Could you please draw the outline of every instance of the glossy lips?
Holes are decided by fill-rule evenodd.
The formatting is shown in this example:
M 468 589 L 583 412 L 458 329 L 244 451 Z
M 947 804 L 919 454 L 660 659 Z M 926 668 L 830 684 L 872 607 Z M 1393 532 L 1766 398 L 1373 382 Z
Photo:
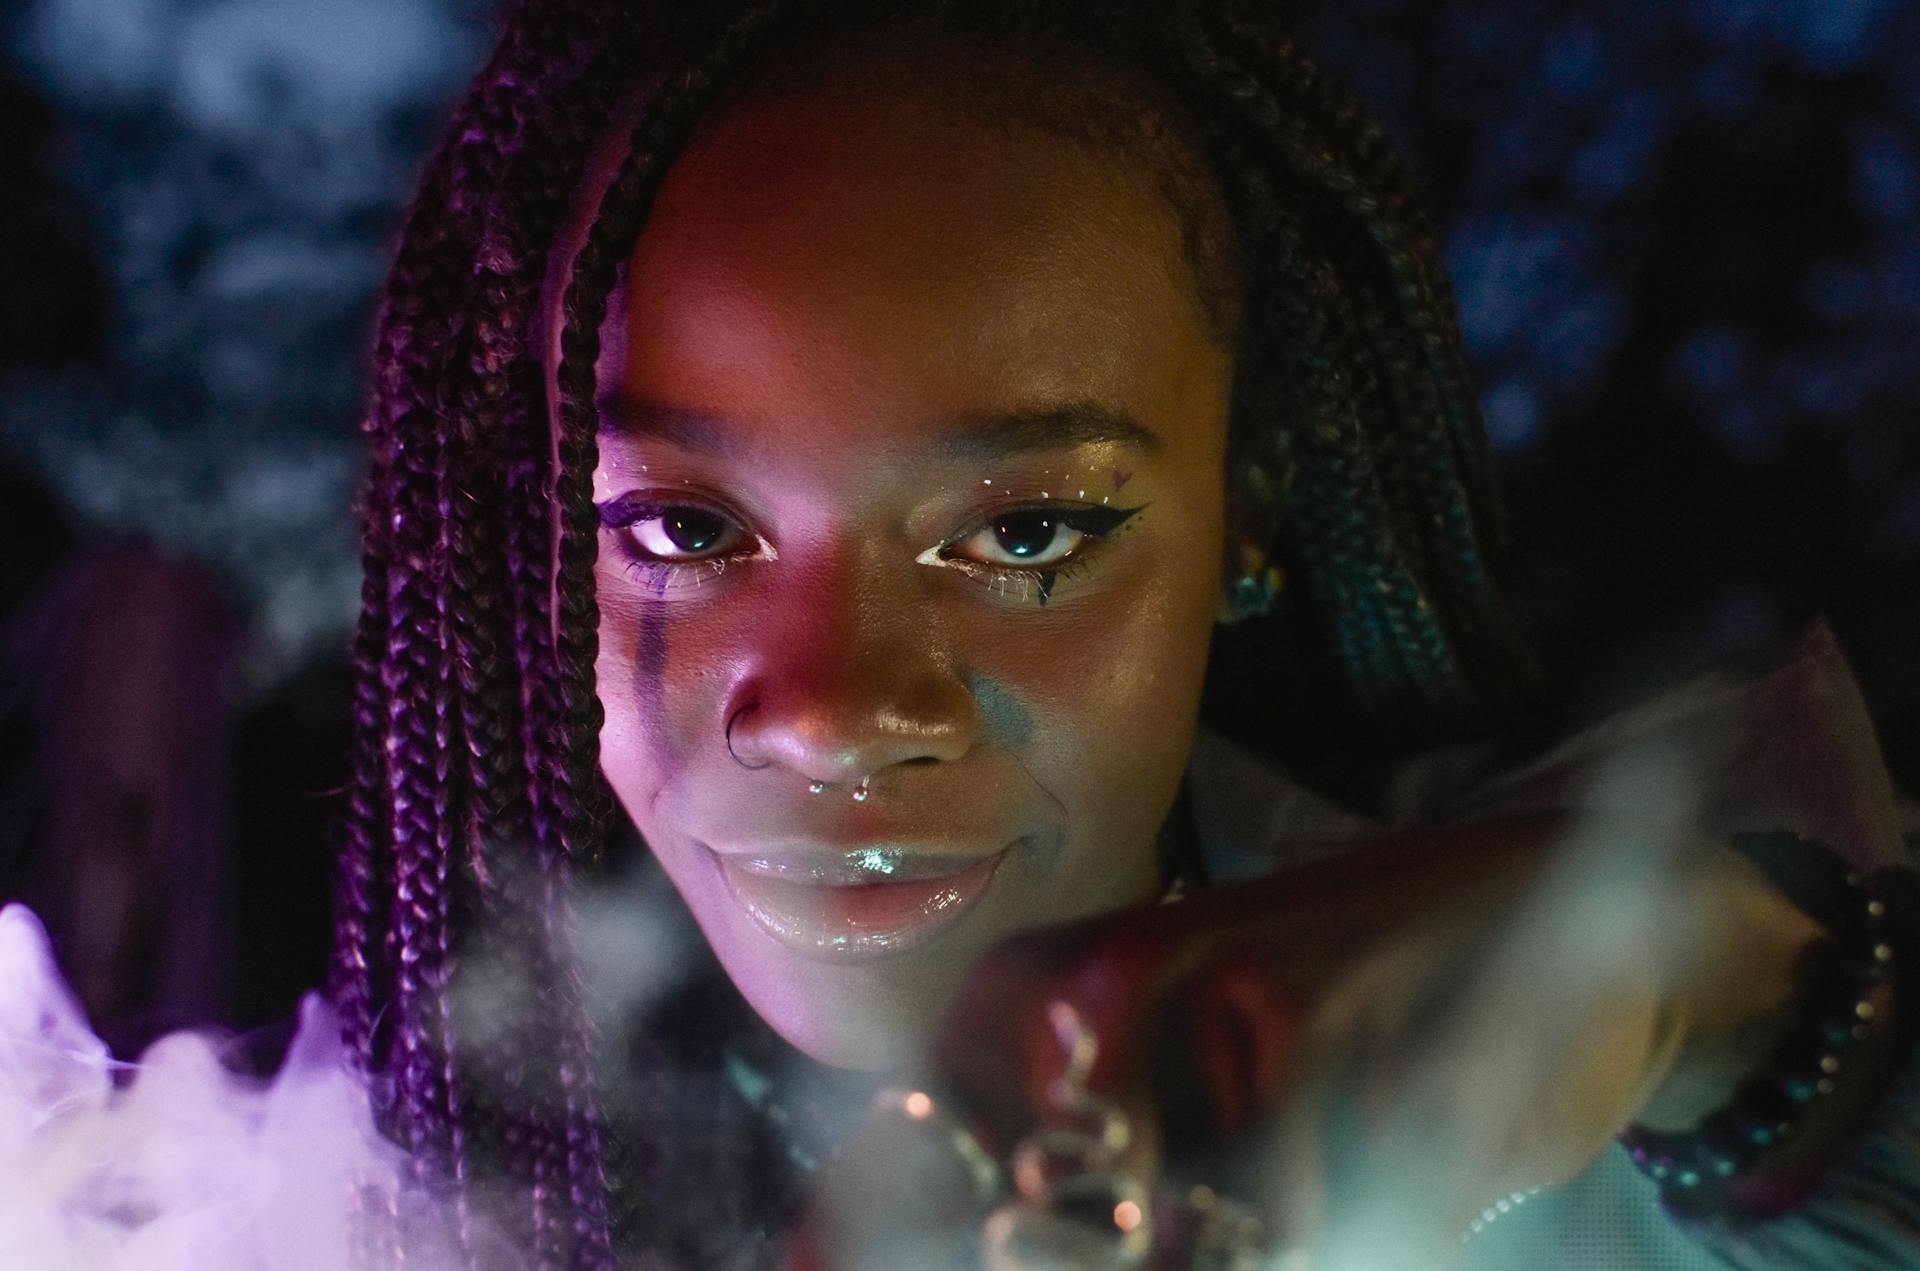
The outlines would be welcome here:
M 959 920 L 983 895 L 1006 852 L 970 861 L 882 848 L 840 855 L 803 853 L 780 856 L 745 857 L 716 854 L 719 869 L 733 897 L 765 932 L 792 950 L 814 958 L 861 960 L 904 952 L 924 943 Z

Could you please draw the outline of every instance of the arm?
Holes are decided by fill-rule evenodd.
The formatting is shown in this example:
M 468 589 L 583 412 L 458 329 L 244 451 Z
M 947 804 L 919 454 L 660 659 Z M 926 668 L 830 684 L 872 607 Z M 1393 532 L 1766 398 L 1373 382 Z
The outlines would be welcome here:
M 1679 1124 L 1718 1101 L 1767 1047 L 1792 996 L 1792 967 L 1821 929 L 1724 843 L 1736 832 L 1784 828 L 1832 842 L 1860 861 L 1893 847 L 1877 838 L 1874 800 L 1858 798 L 1853 766 L 1807 762 L 1857 743 L 1833 717 L 1831 666 L 1805 656 L 1764 683 L 1699 686 L 1584 735 L 1525 770 L 1476 789 L 1439 829 L 1385 834 L 1280 876 L 1203 893 L 1179 904 L 1029 937 L 998 951 L 978 968 L 939 1052 L 940 1081 L 991 1153 L 1008 1154 L 1039 1121 L 1059 1121 L 1056 1093 L 1067 1066 L 1052 1017 L 1062 1002 L 1099 1042 L 1085 1092 L 1128 1114 L 1134 1129 L 1123 1168 L 1167 1186 L 1202 1177 L 1261 1205 L 1271 1233 L 1284 1243 L 1370 1242 L 1356 1266 L 1380 1265 L 1381 1240 L 1457 1253 L 1459 1233 L 1492 1197 L 1581 1174 L 1629 1121 L 1648 1118 Z M 1798 1151 L 1818 1164 L 1858 1146 L 1857 1126 L 1844 1115 L 1810 1128 Z M 1846 1262 L 1750 1261 L 1768 1271 Z M 1802 1168 L 1784 1155 L 1766 1169 Z
M 1620 717 L 1477 794 L 1482 807 L 1511 808 L 1566 801 L 1582 788 L 1602 803 L 1628 803 L 1635 783 L 1595 782 L 1606 757 L 1662 748 L 1693 756 L 1701 777 L 1699 802 L 1687 819 L 1711 836 L 1781 827 L 1822 840 L 1861 871 L 1912 862 L 1920 815 L 1895 795 L 1857 687 L 1829 631 L 1818 626 L 1778 670 L 1747 682 L 1726 677 L 1691 686 Z M 1676 1222 L 1689 1238 L 1734 1265 L 1768 1271 L 1784 1267 L 1920 1266 L 1920 1088 L 1910 1050 L 1920 999 L 1909 970 L 1900 983 L 1880 985 L 1871 998 L 1881 1028 L 1847 1058 L 1832 1096 L 1811 1107 L 1796 1136 L 1771 1150 L 1744 1172 L 1734 1205 L 1720 1220 Z M 1737 1084 L 1767 1061 L 1792 987 L 1784 978 L 1808 940 L 1808 917 L 1776 889 L 1751 876 L 1728 950 L 1706 967 L 1708 1018 L 1698 1021 L 1668 1080 L 1635 1119 L 1652 1128 L 1681 1131 L 1733 1097 Z

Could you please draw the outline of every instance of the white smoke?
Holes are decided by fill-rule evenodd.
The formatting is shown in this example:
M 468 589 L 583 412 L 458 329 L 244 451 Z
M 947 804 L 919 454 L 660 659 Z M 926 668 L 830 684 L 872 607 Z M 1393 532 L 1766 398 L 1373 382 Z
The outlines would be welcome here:
M 0 909 L 0 1266 L 45 1271 L 335 1271 L 349 1266 L 350 1197 L 399 1197 L 404 1171 L 403 1153 L 375 1133 L 364 1088 L 343 1062 L 337 1020 L 317 994 L 302 1000 L 297 1033 L 279 1073 L 270 1083 L 238 1075 L 222 1064 L 216 1036 L 174 1033 L 151 1045 L 135 1066 L 114 1061 L 55 967 L 45 928 L 31 911 L 17 904 Z
M 407 1271 L 445 1271 L 468 1262 L 452 1253 L 458 1226 L 489 1269 L 512 1271 L 526 1262 L 500 1234 L 506 1227 L 482 1210 L 457 1216 L 409 1183 L 405 1152 L 375 1131 L 366 1084 L 347 1062 L 336 1015 L 317 993 L 300 1003 L 296 1033 L 279 1072 L 269 1081 L 238 1074 L 224 1063 L 218 1033 L 177 1032 L 152 1043 L 134 1064 L 115 1060 L 58 970 L 45 927 L 26 906 L 0 907 L 0 1268 L 40 1271 L 338 1271 L 355 1266 L 402 1265 L 401 1254 L 382 1255 L 378 1242 L 405 1228 Z M 600 1033 L 624 1046 L 625 1032 L 672 980 L 690 934 L 672 927 L 659 895 L 622 885 L 583 894 L 575 905 L 569 948 Z M 545 994 L 511 958 L 482 958 L 463 964 L 454 986 L 455 1007 L 470 1042 L 526 1029 L 527 1019 L 540 1019 Z

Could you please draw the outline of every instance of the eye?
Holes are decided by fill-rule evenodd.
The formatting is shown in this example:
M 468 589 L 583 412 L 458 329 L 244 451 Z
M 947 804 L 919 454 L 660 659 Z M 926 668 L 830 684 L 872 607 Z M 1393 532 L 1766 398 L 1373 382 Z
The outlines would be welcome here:
M 726 554 L 744 538 L 744 531 L 720 515 L 701 506 L 666 506 L 655 513 L 635 518 L 626 527 L 637 550 L 656 560 L 692 560 Z
M 731 562 L 749 559 L 778 559 L 771 544 L 742 525 L 738 519 L 703 503 L 638 492 L 597 505 L 602 526 L 613 534 L 616 547 L 627 562 L 629 572 L 655 590 L 678 589 L 718 577 Z
M 971 530 L 921 554 L 921 564 L 941 564 L 1011 574 L 1044 574 L 1076 561 L 1140 511 L 1139 507 L 1093 507 L 1089 505 L 1043 505 L 1007 508 L 988 516 Z
M 949 544 L 941 554 L 949 559 L 959 558 L 996 566 L 1022 566 L 1037 569 L 1060 564 L 1078 551 L 1093 534 L 1075 525 L 1075 513 L 1063 507 L 1014 508 L 997 514 L 972 533 Z

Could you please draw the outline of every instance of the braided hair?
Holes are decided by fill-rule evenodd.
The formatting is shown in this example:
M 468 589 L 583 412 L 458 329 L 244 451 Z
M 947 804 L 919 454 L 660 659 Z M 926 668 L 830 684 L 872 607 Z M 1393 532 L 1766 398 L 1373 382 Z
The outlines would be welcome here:
M 456 110 L 412 206 L 378 315 L 362 508 L 365 576 L 356 642 L 355 749 L 331 988 L 351 1051 L 369 1074 L 381 1127 L 408 1150 L 415 1184 L 450 1201 L 464 1258 L 486 1262 L 464 1206 L 479 1196 L 540 1267 L 611 1267 L 635 1253 L 687 1258 L 686 1197 L 726 1186 L 775 1197 L 761 1152 L 710 1153 L 737 1178 L 698 1178 L 671 1164 L 672 1145 L 643 1122 L 614 1134 L 595 1088 L 595 1042 L 565 943 L 569 883 L 602 869 L 615 818 L 598 762 L 594 378 L 608 299 L 672 159 L 738 93 L 850 48 L 941 44 L 1066 80 L 1118 76 L 1137 113 L 1167 122 L 1204 173 L 1205 198 L 1187 198 L 1189 256 L 1237 354 L 1229 442 L 1229 518 L 1289 570 L 1294 621 L 1264 632 L 1322 667 L 1340 715 L 1371 736 L 1405 744 L 1501 726 L 1525 700 L 1528 658 L 1497 582 L 1502 535 L 1485 441 L 1447 282 L 1403 168 L 1379 129 L 1254 0 L 1128 0 L 1095 8 L 1058 0 L 947 0 L 904 8 L 877 0 L 734 0 L 650 7 L 633 0 L 524 0 L 507 15 L 499 47 Z M 458 1015 L 453 972 L 502 950 L 536 1008 L 485 1032 Z M 614 118 L 634 120 L 604 194 L 582 209 L 583 180 Z M 367 1257 L 377 1261 L 411 1238 L 404 1209 L 369 1204 Z M 554 259 L 562 227 L 584 220 L 584 241 L 568 263 Z M 1095 120 L 1117 100 L 1109 91 L 1080 111 Z

